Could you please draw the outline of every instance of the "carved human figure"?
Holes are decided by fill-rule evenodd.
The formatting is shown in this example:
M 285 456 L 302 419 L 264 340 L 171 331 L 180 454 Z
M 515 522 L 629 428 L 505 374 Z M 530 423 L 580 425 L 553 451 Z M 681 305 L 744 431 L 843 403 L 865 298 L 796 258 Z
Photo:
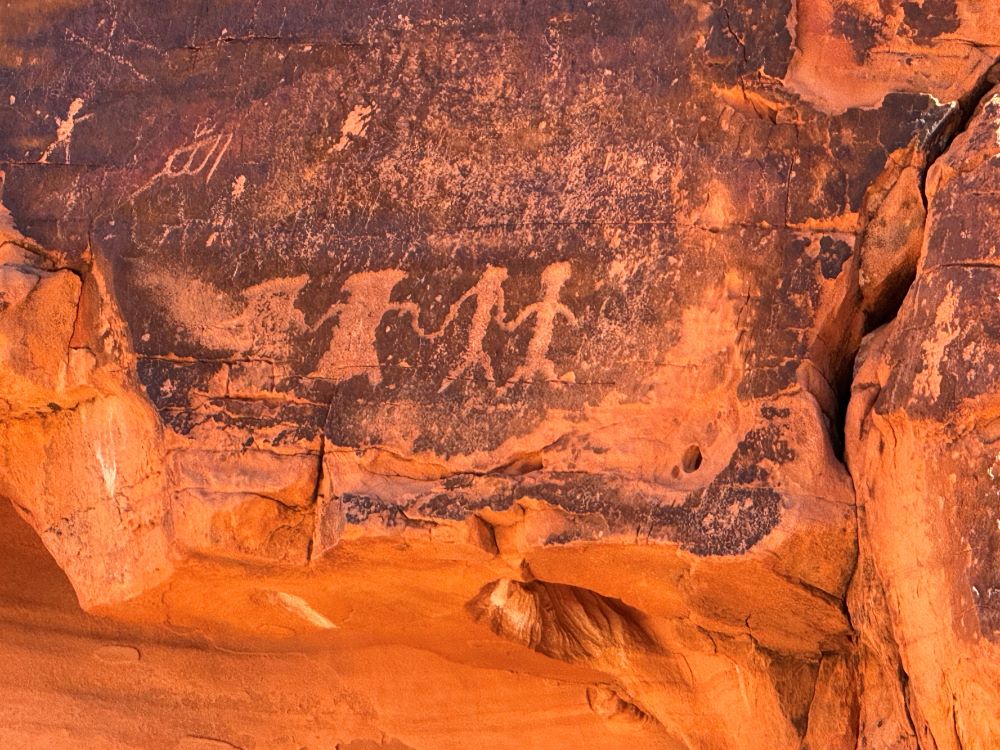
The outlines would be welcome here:
M 482 366 L 487 378 L 493 380 L 493 365 L 483 346 L 489 323 L 495 320 L 501 325 L 506 314 L 503 284 L 508 276 L 507 268 L 492 266 L 487 267 L 477 283 L 463 294 L 451 307 L 438 331 L 424 335 L 431 339 L 439 337 L 457 317 L 468 300 L 475 298 L 475 306 L 469 323 L 465 348 L 461 360 L 449 372 L 438 391 L 439 394 L 448 389 L 459 377 L 473 369 L 477 364 Z
M 539 301 L 525 307 L 511 320 L 507 320 L 504 284 L 508 277 L 507 268 L 488 265 L 476 283 L 454 302 L 437 330 L 427 333 L 418 325 L 419 307 L 411 302 L 390 302 L 392 291 L 405 275 L 402 270 L 392 269 L 354 274 L 345 281 L 343 288 L 348 300 L 333 305 L 312 327 L 314 331 L 331 318 L 337 316 L 330 343 L 311 376 L 341 382 L 358 375 L 365 375 L 372 386 L 378 385 L 383 380 L 376 345 L 376 335 L 386 312 L 397 311 L 410 314 L 410 325 L 417 334 L 429 340 L 434 340 L 444 335 L 473 300 L 473 305 L 467 327 L 461 359 L 449 371 L 438 390 L 441 394 L 463 376 L 467 376 L 478 364 L 489 380 L 493 380 L 493 362 L 483 346 L 490 323 L 495 321 L 501 329 L 512 333 L 534 317 L 534 327 L 521 364 L 503 390 L 518 382 L 540 374 L 545 380 L 558 380 L 554 365 L 548 356 L 556 320 L 561 317 L 573 324 L 577 322 L 575 315 L 560 299 L 561 290 L 572 274 L 568 261 L 549 265 L 541 275 L 542 292 Z
M 410 312 L 415 322 L 419 309 L 414 303 L 390 301 L 392 290 L 405 277 L 405 273 L 397 268 L 378 271 L 363 272 L 352 275 L 344 282 L 343 291 L 349 296 L 346 302 L 333 304 L 312 328 L 316 330 L 331 317 L 338 316 L 329 346 L 311 376 L 341 382 L 357 375 L 365 375 L 372 386 L 377 385 L 383 380 L 376 345 L 376 334 L 386 313 L 393 310 Z
M 46 148 L 39 159 L 39 163 L 49 163 L 49 159 L 60 146 L 63 150 L 65 164 L 70 164 L 70 149 L 73 130 L 76 125 L 92 117 L 92 112 L 82 116 L 78 116 L 85 103 L 83 98 L 77 98 L 70 104 L 65 119 L 56 117 L 57 128 L 55 140 Z
M 540 300 L 523 308 L 513 320 L 503 323 L 503 328 L 508 331 L 515 331 L 531 317 L 535 316 L 533 334 L 526 348 L 524 361 L 515 371 L 502 390 L 505 390 L 517 382 L 530 379 L 539 373 L 545 380 L 554 381 L 558 379 L 554 364 L 549 358 L 548 354 L 552 341 L 555 321 L 560 315 L 573 325 L 577 324 L 577 317 L 560 299 L 562 287 L 571 276 L 571 267 L 569 262 L 558 262 L 548 266 L 543 272 L 541 278 L 542 292 Z

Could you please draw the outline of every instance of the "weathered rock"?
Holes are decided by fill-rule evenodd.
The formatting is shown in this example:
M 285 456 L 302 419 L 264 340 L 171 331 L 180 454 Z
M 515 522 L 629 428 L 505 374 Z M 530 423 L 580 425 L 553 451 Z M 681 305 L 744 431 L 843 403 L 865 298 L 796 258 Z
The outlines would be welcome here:
M 132 2 L 123 7 L 64 1 L 9 6 L 0 29 L 0 242 L 0 492 L 17 506 L 71 581 L 81 604 L 157 638 L 152 621 L 227 649 L 425 649 L 440 655 L 451 687 L 466 667 L 504 669 L 577 690 L 577 745 L 712 748 L 990 747 L 997 706 L 994 674 L 967 666 L 992 655 L 993 528 L 980 464 L 991 438 L 990 277 L 992 99 L 955 142 L 1000 53 L 1000 12 L 973 0 L 844 0 L 491 4 L 408 0 L 359 4 Z M 409 746 L 468 747 L 471 737 L 418 729 L 418 717 L 448 708 L 454 687 L 409 694 L 361 658 L 337 660 L 381 706 L 349 726 Z M 172 746 L 278 746 L 272 734 L 199 733 L 187 727 Z M 553 733 L 506 734 L 491 724 L 477 736 L 501 747 L 553 747 Z M 288 747 L 353 738 L 289 728 Z
M 12 501 L 40 534 L 48 549 L 74 582 L 81 604 L 87 607 L 132 597 L 163 581 L 170 574 L 169 543 L 163 524 L 167 508 L 161 429 L 153 409 L 139 393 L 131 358 L 114 305 L 106 291 L 99 263 L 92 263 L 83 281 L 79 270 L 65 267 L 11 227 L 8 214 L 0 208 L 0 401 L 0 494 Z
M 851 107 L 877 107 L 888 93 L 899 91 L 924 91 L 943 101 L 956 101 L 966 95 L 1000 55 L 1000 18 L 993 4 L 966 0 L 805 0 L 794 3 L 795 13 L 789 15 L 789 28 L 794 37 L 795 55 L 783 82 L 821 110 L 841 112 Z
M 884 649 L 906 675 L 903 698 L 921 747 L 954 748 L 993 747 L 1000 739 L 1000 678 L 995 667 L 1000 621 L 995 612 L 1000 596 L 1000 569 L 995 556 L 1000 534 L 996 504 L 990 501 L 996 455 L 992 429 L 998 393 L 994 352 L 998 342 L 993 310 L 997 300 L 994 230 L 988 218 L 995 209 L 1000 95 L 990 92 L 966 129 L 932 166 L 927 179 L 928 219 L 916 282 L 893 323 L 873 334 L 856 373 L 848 455 L 858 494 L 866 573 L 858 578 L 859 598 L 873 599 L 873 591 L 885 591 L 884 625 L 870 631 L 877 649 Z

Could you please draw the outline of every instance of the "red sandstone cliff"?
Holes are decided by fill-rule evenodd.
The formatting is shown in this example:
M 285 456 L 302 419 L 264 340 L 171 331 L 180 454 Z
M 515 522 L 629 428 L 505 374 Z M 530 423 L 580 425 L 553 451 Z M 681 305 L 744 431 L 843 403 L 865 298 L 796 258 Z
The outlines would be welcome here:
M 1000 8 L 982 0 L 678 0 L 674 2 L 194 2 L 18 0 L 0 9 L 0 532 L 6 552 L 0 565 L 0 746 L 16 748 L 587 748 L 984 750 L 1000 746 L 1000 289 L 994 282 L 1000 261 Z

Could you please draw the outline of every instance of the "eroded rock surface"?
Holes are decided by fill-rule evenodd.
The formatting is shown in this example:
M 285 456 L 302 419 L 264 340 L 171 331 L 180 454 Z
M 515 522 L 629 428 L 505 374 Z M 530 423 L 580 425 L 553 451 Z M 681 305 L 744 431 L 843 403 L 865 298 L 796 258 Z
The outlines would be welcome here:
M 1000 568 L 996 557 L 1000 535 L 994 480 L 998 461 L 994 430 L 996 401 L 996 271 L 990 214 L 995 211 L 1000 97 L 994 89 L 986 95 L 967 128 L 932 166 L 927 179 L 928 217 L 916 280 L 896 318 L 867 339 L 855 376 L 848 456 L 858 492 L 864 575 L 857 578 L 858 599 L 884 597 L 883 625 L 872 632 L 873 648 L 886 652 L 908 676 L 904 687 L 915 734 L 933 738 L 938 748 L 989 747 L 1000 735 L 998 677 L 995 665 L 1000 627 Z
M 973 0 L 741 2 L 469 3 L 83 3 L 13 3 L 0 12 L 0 410 L 0 487 L 67 576 L 81 604 L 149 638 L 231 651 L 305 651 L 355 675 L 360 697 L 343 696 L 349 721 L 308 734 L 293 720 L 285 737 L 234 730 L 236 710 L 202 733 L 180 716 L 170 738 L 93 728 L 107 746 L 376 747 L 559 746 L 559 726 L 541 728 L 544 701 L 511 733 L 484 714 L 478 732 L 432 732 L 418 717 L 446 709 L 463 680 L 482 699 L 546 681 L 576 696 L 574 707 L 550 697 L 577 745 L 706 748 L 992 747 L 1000 705 L 989 663 L 999 622 L 991 457 L 991 262 L 992 162 L 998 149 L 993 65 L 1000 53 L 1000 12 Z M 433 654 L 442 685 L 413 692 L 371 665 L 403 648 Z M 98 652 L 120 657 L 134 647 L 111 643 Z M 13 743 L 30 743 L 31 730 L 13 729 Z

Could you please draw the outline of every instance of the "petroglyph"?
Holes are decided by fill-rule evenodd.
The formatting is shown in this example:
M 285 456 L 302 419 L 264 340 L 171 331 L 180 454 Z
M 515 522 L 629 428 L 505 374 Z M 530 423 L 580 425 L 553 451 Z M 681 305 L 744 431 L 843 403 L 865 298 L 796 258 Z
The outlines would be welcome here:
M 302 335 L 313 335 L 329 328 L 329 343 L 309 377 L 339 383 L 361 375 L 374 387 L 384 380 L 376 339 L 386 315 L 393 312 L 409 318 L 410 328 L 423 340 L 434 341 L 446 336 L 465 336 L 461 356 L 439 385 L 438 394 L 448 389 L 456 380 L 473 375 L 480 366 L 487 382 L 495 382 L 494 364 L 484 345 L 491 322 L 508 335 L 533 320 L 533 329 L 521 362 L 502 391 L 523 380 L 559 381 L 559 376 L 549 355 L 555 324 L 561 318 L 576 326 L 577 316 L 560 299 L 562 289 L 572 272 L 568 262 L 550 264 L 541 275 L 541 298 L 507 319 L 504 284 L 508 277 L 507 268 L 488 265 L 476 283 L 451 304 L 438 330 L 428 332 L 419 326 L 420 307 L 412 301 L 391 301 L 393 291 L 407 274 L 399 269 L 360 272 L 347 277 L 340 291 L 345 300 L 333 303 L 315 323 L 309 326 L 295 303 L 309 279 L 307 275 L 275 279 L 244 289 L 238 301 L 207 282 L 177 274 L 147 273 L 143 282 L 156 290 L 169 314 L 199 345 L 212 349 L 235 351 L 278 362 L 290 362 L 298 348 L 292 344 Z
M 349 296 L 346 302 L 333 304 L 312 329 L 318 328 L 331 317 L 338 316 L 329 346 L 311 376 L 341 382 L 357 375 L 365 375 L 373 386 L 382 381 L 381 368 L 375 344 L 376 333 L 384 315 L 391 310 L 410 312 L 415 322 L 419 309 L 414 303 L 390 303 L 392 289 L 407 275 L 397 268 L 379 271 L 354 274 L 345 281 L 343 291 Z
M 58 147 L 62 147 L 64 156 L 64 162 L 70 165 L 70 148 L 72 135 L 75 125 L 90 118 L 92 114 L 87 114 L 80 117 L 78 116 L 85 103 L 83 99 L 78 97 L 70 104 L 65 118 L 56 118 L 57 127 L 56 138 L 45 150 L 39 159 L 39 163 L 49 163 L 49 159 Z
M 126 58 L 120 54 L 116 54 L 110 51 L 110 36 L 106 47 L 101 47 L 96 43 L 75 33 L 69 29 L 65 29 L 65 35 L 67 39 L 82 46 L 91 52 L 106 58 L 122 66 L 128 70 L 141 81 L 145 82 L 149 82 L 150 78 L 141 72 Z
M 293 277 L 272 279 L 249 288 L 243 292 L 245 307 L 240 314 L 224 323 L 227 327 L 242 332 L 252 340 L 249 350 L 265 358 L 286 362 L 291 356 L 291 337 L 300 334 L 307 329 L 302 311 L 295 307 L 295 302 L 309 278 L 306 274 Z
M 956 322 L 956 312 L 958 305 L 958 298 L 954 291 L 953 284 L 949 283 L 946 288 L 946 295 L 939 305 L 935 315 L 933 337 L 928 336 L 921 345 L 924 368 L 916 375 L 914 382 L 914 391 L 932 401 L 937 400 L 941 394 L 941 385 L 943 380 L 942 363 L 946 361 L 945 351 L 959 335 L 960 329 Z
M 488 266 L 476 285 L 465 292 L 451 307 L 438 331 L 427 335 L 428 338 L 435 338 L 442 335 L 455 320 L 468 300 L 475 299 L 475 305 L 468 328 L 466 346 L 461 361 L 451 369 L 438 392 L 444 392 L 463 374 L 472 370 L 477 364 L 482 367 L 488 380 L 495 380 L 493 373 L 493 363 L 483 347 L 484 339 L 490 322 L 494 321 L 502 325 L 505 314 L 505 299 L 503 283 L 508 277 L 507 268 Z
M 244 290 L 241 294 L 242 299 L 239 303 L 211 284 L 181 274 L 147 273 L 144 283 L 155 289 L 171 319 L 178 324 L 200 345 L 210 349 L 246 353 L 276 361 L 286 361 L 291 357 L 292 339 L 308 330 L 303 315 L 294 304 L 309 277 L 305 275 L 267 280 Z
M 233 139 L 233 133 L 214 133 L 212 128 L 203 126 L 195 130 L 193 141 L 175 149 L 170 153 L 160 171 L 153 175 L 132 197 L 135 198 L 161 179 L 177 179 L 183 177 L 197 177 L 207 170 L 205 177 L 205 185 L 209 183 Z
M 503 387 L 503 391 L 519 381 L 532 379 L 535 375 L 540 374 L 544 380 L 553 381 L 558 379 L 554 364 L 549 358 L 548 353 L 552 342 L 554 327 L 557 318 L 561 316 L 573 325 L 577 324 L 577 317 L 560 299 L 562 287 L 571 276 L 571 268 L 569 262 L 560 262 L 549 265 L 542 274 L 542 297 L 540 301 L 527 306 L 511 321 L 503 326 L 507 331 L 514 331 L 533 315 L 535 319 L 533 332 L 526 349 L 524 363 L 518 367 L 508 382 Z
M 374 104 L 369 105 L 359 104 L 352 109 L 345 119 L 339 141 L 330 149 L 336 151 L 342 151 L 356 138 L 363 136 L 376 109 Z

